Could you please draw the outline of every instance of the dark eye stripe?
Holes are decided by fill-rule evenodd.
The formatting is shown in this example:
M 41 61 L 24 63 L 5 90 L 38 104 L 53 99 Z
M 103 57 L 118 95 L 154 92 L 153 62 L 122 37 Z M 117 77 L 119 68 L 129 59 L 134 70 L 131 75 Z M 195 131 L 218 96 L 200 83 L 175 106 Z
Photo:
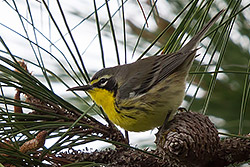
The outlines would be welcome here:
M 94 87 L 105 88 L 107 84 L 109 79 L 105 78 L 101 78 L 100 80 L 93 84 Z M 106 83 L 106 84 L 103 83 L 107 82 Z
M 106 89 L 106 90 L 114 92 L 114 96 L 116 95 L 118 86 L 116 80 L 112 77 L 108 78 L 101 78 L 100 80 L 93 84 L 94 87 L 103 88 L 101 89 Z
M 103 78 L 99 80 L 98 83 L 102 84 L 106 82 L 108 79 L 107 78 Z

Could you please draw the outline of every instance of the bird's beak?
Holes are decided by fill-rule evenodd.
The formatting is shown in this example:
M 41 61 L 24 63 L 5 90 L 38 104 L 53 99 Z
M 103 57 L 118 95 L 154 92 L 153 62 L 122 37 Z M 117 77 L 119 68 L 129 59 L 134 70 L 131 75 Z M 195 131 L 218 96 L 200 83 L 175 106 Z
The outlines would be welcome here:
M 73 87 L 66 90 L 69 91 L 80 91 L 78 90 L 83 91 L 88 91 L 94 88 L 93 87 L 92 85 L 84 85 L 82 86 Z

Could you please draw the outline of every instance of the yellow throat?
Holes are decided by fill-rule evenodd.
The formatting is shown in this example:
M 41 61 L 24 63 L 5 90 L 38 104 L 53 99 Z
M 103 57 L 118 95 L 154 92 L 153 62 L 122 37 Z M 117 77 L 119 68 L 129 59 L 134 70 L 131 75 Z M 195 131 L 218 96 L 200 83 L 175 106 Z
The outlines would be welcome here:
M 110 92 L 104 89 L 98 88 L 94 88 L 93 90 L 89 90 L 88 93 L 89 93 L 91 97 L 95 102 L 98 106 L 102 106 L 102 107 L 107 115 L 109 116 L 110 111 L 111 111 L 115 110 L 114 105 L 115 99 L 112 92 Z
M 94 88 L 94 89 L 88 91 L 88 92 L 93 100 L 94 100 L 96 104 L 102 107 L 104 111 L 107 115 L 110 120 L 115 124 L 125 129 L 125 130 L 134 131 L 140 131 L 139 129 L 137 130 L 135 129 L 134 124 L 137 121 L 135 120 L 125 116 L 125 115 L 122 111 L 120 112 L 115 104 L 115 100 L 114 93 L 109 91 L 105 89 L 98 88 Z

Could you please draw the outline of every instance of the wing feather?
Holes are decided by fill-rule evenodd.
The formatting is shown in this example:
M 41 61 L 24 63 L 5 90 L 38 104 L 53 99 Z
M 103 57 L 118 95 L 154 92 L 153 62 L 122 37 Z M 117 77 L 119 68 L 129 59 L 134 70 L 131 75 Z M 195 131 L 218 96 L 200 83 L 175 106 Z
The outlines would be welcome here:
M 179 52 L 167 55 L 164 55 L 154 56 L 140 60 L 132 64 L 129 70 L 133 70 L 133 74 L 131 74 L 131 77 L 127 77 L 125 82 L 120 86 L 119 91 L 119 98 L 123 99 L 132 96 L 137 96 L 147 92 L 149 90 L 155 85 L 166 78 L 174 72 L 179 67 L 184 63 L 187 58 L 192 56 L 192 60 L 193 59 L 196 49 L 187 53 L 183 53 Z M 191 63 L 190 61 L 189 64 Z

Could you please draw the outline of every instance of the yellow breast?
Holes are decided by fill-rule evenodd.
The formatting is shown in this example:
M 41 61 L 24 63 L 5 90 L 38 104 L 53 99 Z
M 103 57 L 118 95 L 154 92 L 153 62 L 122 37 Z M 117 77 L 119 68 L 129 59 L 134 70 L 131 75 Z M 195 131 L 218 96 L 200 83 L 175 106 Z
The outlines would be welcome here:
M 162 125 L 165 118 L 166 114 L 165 112 L 158 112 L 146 104 L 142 102 L 138 104 L 138 108 L 136 107 L 124 107 L 127 106 L 134 106 L 129 104 L 127 105 L 123 103 L 122 104 L 123 107 L 118 108 L 115 103 L 115 98 L 112 92 L 106 91 L 108 90 L 97 88 L 91 89 L 93 90 L 88 91 L 93 100 L 95 101 L 97 105 L 101 106 L 108 117 L 113 123 L 121 127 L 126 130 L 131 131 L 136 131 L 136 132 L 149 130 L 154 128 L 155 127 Z M 129 101 L 131 100 L 127 100 L 125 101 Z M 143 111 L 140 110 L 143 109 Z
M 110 120 L 115 124 L 125 129 L 129 129 L 126 127 L 130 127 L 136 120 L 134 120 L 128 117 L 124 116 L 124 114 L 118 111 L 115 105 L 115 99 L 112 92 L 106 91 L 108 90 L 97 88 L 91 89 L 93 90 L 88 91 L 92 99 L 94 100 L 96 104 L 102 107 L 104 111 L 107 115 Z

